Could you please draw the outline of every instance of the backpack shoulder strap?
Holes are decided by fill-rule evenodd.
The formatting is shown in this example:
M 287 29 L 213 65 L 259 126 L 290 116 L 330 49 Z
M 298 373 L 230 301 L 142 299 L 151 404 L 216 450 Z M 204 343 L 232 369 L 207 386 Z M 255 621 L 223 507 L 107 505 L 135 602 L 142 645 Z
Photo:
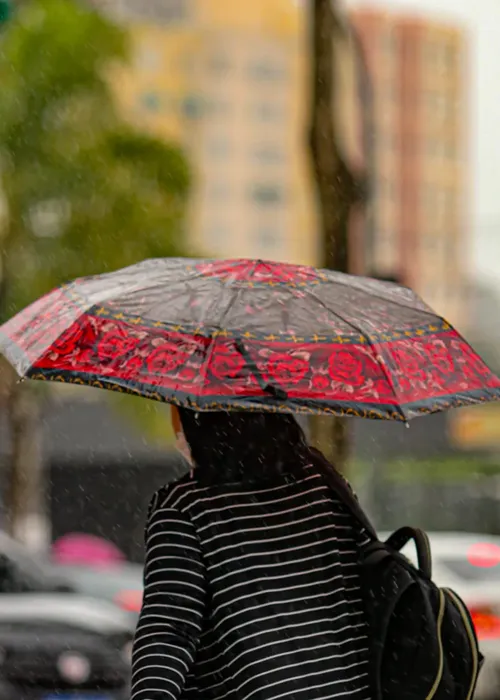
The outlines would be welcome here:
M 309 447 L 313 464 L 318 468 L 327 484 L 330 488 L 338 497 L 361 526 L 374 541 L 378 541 L 378 537 L 375 528 L 361 507 L 358 500 L 355 495 L 346 479 L 332 466 L 320 451 L 314 448 Z

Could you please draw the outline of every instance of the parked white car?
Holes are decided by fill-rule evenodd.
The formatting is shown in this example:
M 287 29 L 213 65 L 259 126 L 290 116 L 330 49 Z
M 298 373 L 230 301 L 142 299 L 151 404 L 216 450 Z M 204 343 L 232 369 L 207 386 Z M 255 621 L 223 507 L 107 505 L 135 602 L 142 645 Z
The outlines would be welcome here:
M 433 563 L 433 579 L 438 586 L 451 588 L 460 595 L 470 610 L 479 640 L 481 650 L 485 657 L 485 662 L 481 672 L 474 700 L 500 700 L 500 537 L 468 533 L 444 532 L 446 533 L 427 533 L 430 539 Z M 415 546 L 411 543 L 402 552 L 415 563 L 416 557 Z M 389 533 L 380 533 L 380 539 L 386 539 Z
M 110 603 L 92 598 L 86 599 L 75 594 L 42 594 L 23 593 L 0 595 L 0 700 L 54 700 L 58 699 L 125 700 L 129 699 L 131 650 L 135 625 L 129 614 Z

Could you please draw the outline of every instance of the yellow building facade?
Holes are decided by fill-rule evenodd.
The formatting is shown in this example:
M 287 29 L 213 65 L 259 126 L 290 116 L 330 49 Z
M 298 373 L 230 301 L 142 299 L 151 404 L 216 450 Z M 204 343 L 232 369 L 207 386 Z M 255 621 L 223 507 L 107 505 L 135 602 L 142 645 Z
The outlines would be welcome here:
M 122 0 L 108 0 L 107 9 L 113 17 L 127 24 L 131 38 L 131 63 L 114 78 L 117 96 L 126 116 L 135 124 L 165 138 L 177 140 L 184 146 L 193 167 L 194 185 L 189 229 L 191 247 L 200 254 L 234 257 L 256 256 L 293 262 L 315 263 L 317 242 L 314 220 L 311 226 L 311 188 L 303 184 L 309 180 L 304 128 L 304 24 L 301 9 L 288 0 L 230 0 L 174 0 L 161 2 Z
M 127 26 L 131 37 L 131 63 L 114 78 L 116 94 L 125 114 L 133 123 L 167 139 L 177 140 L 185 147 L 195 174 L 189 230 L 191 247 L 199 254 L 229 257 L 260 257 L 298 263 L 318 264 L 320 260 L 317 211 L 307 143 L 310 80 L 307 6 L 288 0 L 166 0 L 108 0 L 98 5 Z M 359 160 L 359 125 L 356 118 L 355 69 L 350 53 L 352 49 L 348 34 L 339 47 L 342 54 L 336 81 L 341 87 L 336 111 L 347 156 Z

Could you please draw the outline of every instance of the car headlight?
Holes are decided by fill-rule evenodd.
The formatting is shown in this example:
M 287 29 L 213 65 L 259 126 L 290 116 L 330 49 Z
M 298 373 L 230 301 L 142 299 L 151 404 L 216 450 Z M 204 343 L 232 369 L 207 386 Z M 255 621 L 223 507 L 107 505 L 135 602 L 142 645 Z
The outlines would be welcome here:
M 60 655 L 57 661 L 57 667 L 61 678 L 65 681 L 73 685 L 78 685 L 87 681 L 91 674 L 91 665 L 89 660 L 82 654 L 75 652 L 67 652 Z

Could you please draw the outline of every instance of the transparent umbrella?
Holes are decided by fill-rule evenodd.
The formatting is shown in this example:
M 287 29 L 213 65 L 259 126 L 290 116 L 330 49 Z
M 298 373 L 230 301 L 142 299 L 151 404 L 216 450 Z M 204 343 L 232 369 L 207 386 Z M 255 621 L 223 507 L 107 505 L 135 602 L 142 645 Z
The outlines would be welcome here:
M 33 304 L 0 328 L 0 348 L 23 378 L 81 384 L 130 393 L 199 410 L 247 410 L 335 414 L 406 421 L 416 416 L 500 398 L 500 381 L 452 326 L 437 315 L 411 290 L 391 283 L 308 267 L 254 260 L 221 261 L 175 258 L 149 260 L 120 271 L 77 280 L 54 291 Z

